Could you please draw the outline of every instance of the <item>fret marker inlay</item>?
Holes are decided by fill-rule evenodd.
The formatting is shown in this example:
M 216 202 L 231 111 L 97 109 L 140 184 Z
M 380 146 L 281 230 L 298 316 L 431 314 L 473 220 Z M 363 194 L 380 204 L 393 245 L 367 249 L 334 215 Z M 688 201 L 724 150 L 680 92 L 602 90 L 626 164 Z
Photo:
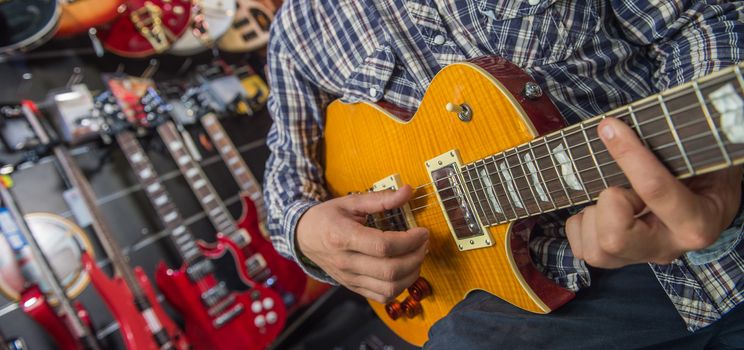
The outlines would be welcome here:
M 154 193 L 160 190 L 161 188 L 161 187 L 160 183 L 157 183 L 157 182 L 150 185 L 146 187 L 147 192 L 152 193 Z
M 152 171 L 149 169 L 145 169 L 139 172 L 139 174 L 140 178 L 145 179 L 146 179 L 152 176 Z
M 191 178 L 198 175 L 199 173 L 199 172 L 196 168 L 192 168 L 188 170 L 187 170 L 185 174 L 187 177 Z
M 516 207 L 521 208 L 525 208 L 517 192 L 512 178 L 505 162 L 499 163 L 499 168 L 503 177 L 507 184 L 508 191 Z
M 494 186 L 488 173 L 485 168 L 480 168 L 479 173 L 480 177 L 485 185 L 486 186 L 488 199 L 492 207 L 495 211 L 499 213 L 504 213 L 497 199 L 496 194 L 494 190 Z
M 584 189 L 581 183 L 574 172 L 571 160 L 567 153 L 565 148 L 562 143 L 552 150 L 552 152 L 556 162 L 560 165 L 560 170 L 561 176 L 568 187 L 574 190 L 579 191 L 583 191 Z
M 168 223 L 178 218 L 178 213 L 174 212 L 170 212 L 163 217 L 163 220 Z
M 130 158 L 133 163 L 138 163 L 142 161 L 144 159 L 142 154 L 140 153 L 133 153 Z
M 184 165 L 190 162 L 190 157 L 186 155 L 182 156 L 178 159 L 179 166 L 180 165 Z
M 169 144 L 169 148 L 173 151 L 177 151 L 182 148 L 182 146 L 181 142 L 177 141 L 174 141 Z
M 733 85 L 729 83 L 713 92 L 709 94 L 710 99 L 715 108 L 721 114 L 721 129 L 730 141 L 734 143 L 744 143 L 744 101 L 737 92 Z
M 156 206 L 161 206 L 167 203 L 168 201 L 168 196 L 166 195 L 162 195 L 154 199 L 154 202 Z
M 544 189 L 543 188 L 537 174 L 537 169 L 534 163 L 534 161 L 529 153 L 524 155 L 525 164 L 529 172 L 534 186 L 540 200 L 544 202 L 549 202 L 549 200 Z

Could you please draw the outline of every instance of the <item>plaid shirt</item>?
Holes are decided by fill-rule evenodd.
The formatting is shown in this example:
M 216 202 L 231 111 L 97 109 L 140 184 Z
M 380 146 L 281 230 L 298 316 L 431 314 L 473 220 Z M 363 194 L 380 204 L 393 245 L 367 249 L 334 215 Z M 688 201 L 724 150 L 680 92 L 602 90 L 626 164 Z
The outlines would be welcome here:
M 743 60 L 744 51 L 744 1 L 698 0 L 421 0 L 332 1 L 286 0 L 274 23 L 269 48 L 270 111 L 275 121 L 267 140 L 272 153 L 267 163 L 265 194 L 269 209 L 268 225 L 274 245 L 285 257 L 299 260 L 295 244 L 295 227 L 302 214 L 310 207 L 330 197 L 325 188 L 320 154 L 326 105 L 337 97 L 347 102 L 384 100 L 409 110 L 415 110 L 434 75 L 445 65 L 483 55 L 501 55 L 526 70 L 546 91 L 569 123 L 574 123 Z M 706 326 L 744 300 L 744 241 L 741 227 L 744 215 L 740 216 L 713 246 L 702 251 L 688 253 L 669 265 L 650 265 L 659 281 L 691 331 Z M 546 275 L 573 291 L 589 285 L 591 276 L 583 262 L 573 257 L 562 227 L 570 212 L 563 211 L 541 216 L 541 224 L 530 244 L 534 261 Z M 317 278 L 329 281 L 328 275 L 299 261 L 304 269 Z

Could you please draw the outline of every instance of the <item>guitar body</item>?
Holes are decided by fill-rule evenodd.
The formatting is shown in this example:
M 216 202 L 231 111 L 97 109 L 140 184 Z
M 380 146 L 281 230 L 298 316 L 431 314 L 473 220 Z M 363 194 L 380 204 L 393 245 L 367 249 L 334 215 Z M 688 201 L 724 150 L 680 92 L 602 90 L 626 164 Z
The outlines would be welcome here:
M 184 318 L 186 334 L 195 349 L 213 350 L 258 350 L 267 348 L 282 330 L 286 316 L 286 312 L 281 304 L 281 300 L 276 292 L 258 285 L 248 292 L 231 292 L 221 308 L 211 316 L 200 296 L 218 283 L 217 279 L 209 275 L 196 283 L 192 282 L 187 273 L 187 267 L 183 266 L 178 270 L 169 269 L 162 263 L 156 271 L 156 282 L 168 301 Z M 216 320 L 228 314 L 232 310 L 237 310 L 233 316 L 219 326 L 215 326 Z
M 52 37 L 59 23 L 60 9 L 57 0 L 17 0 L 0 2 L 0 54 L 9 54 L 26 51 L 41 45 Z
M 98 268 L 95 262 L 85 253 L 82 258 L 84 267 L 89 275 L 93 285 L 117 321 L 126 347 L 133 350 L 148 349 L 156 350 L 160 348 L 146 322 L 134 303 L 134 297 L 124 281 L 120 278 L 111 279 Z M 163 310 L 158 301 L 149 279 L 141 268 L 135 268 L 134 273 L 148 300 L 156 317 L 175 344 L 176 349 L 190 349 L 186 338 Z
M 183 34 L 173 45 L 169 53 L 176 55 L 193 55 L 201 52 L 213 46 L 219 38 L 223 36 L 228 30 L 233 22 L 236 10 L 236 0 L 199 0 L 192 10 L 193 19 L 188 31 Z
M 432 182 L 424 162 L 455 149 L 459 151 L 463 164 L 479 159 L 533 139 L 563 126 L 563 120 L 546 95 L 530 101 L 521 94 L 525 83 L 532 80 L 517 67 L 505 60 L 494 57 L 483 57 L 469 62 L 450 65 L 437 74 L 426 93 L 418 110 L 414 116 L 399 109 L 382 107 L 366 103 L 346 104 L 336 101 L 328 107 L 324 139 L 327 185 L 335 197 L 371 188 L 374 183 L 393 174 L 400 174 L 403 183 L 415 186 Z M 384 305 L 370 301 L 371 306 L 386 325 L 405 340 L 416 345 L 423 345 L 432 324 L 443 317 L 472 290 L 484 290 L 522 309 L 537 313 L 548 313 L 573 298 L 573 294 L 555 284 L 536 269 L 530 257 L 528 247 L 530 222 L 490 227 L 489 231 L 494 241 L 490 247 L 459 251 L 436 197 L 432 195 L 426 204 L 431 205 L 414 213 L 415 224 L 430 229 L 430 250 L 421 267 L 421 276 L 431 284 L 432 295 L 420 301 L 422 312 L 413 318 L 401 317 L 395 320 L 388 316 Z M 473 111 L 472 121 L 464 122 L 455 114 L 444 109 L 449 102 L 457 104 L 468 103 Z M 414 197 L 435 193 L 429 185 L 414 192 Z M 401 302 L 409 293 L 405 292 L 396 299 Z
M 192 5 L 190 0 L 126 0 L 124 10 L 115 20 L 99 30 L 98 35 L 105 48 L 120 56 L 129 57 L 141 57 L 164 52 L 186 31 L 190 24 Z
M 246 52 L 256 50 L 266 46 L 269 36 L 269 29 L 273 16 L 273 10 L 257 0 L 237 0 L 237 9 L 234 20 L 231 27 L 221 38 L 218 43 L 219 49 L 230 52 Z
M 34 285 L 23 292 L 20 297 L 19 304 L 22 310 L 37 323 L 43 327 L 49 335 L 51 335 L 59 349 L 64 350 L 83 350 L 84 346 L 70 330 L 63 319 L 59 316 L 46 297 L 37 286 Z M 90 319 L 86 311 L 81 304 L 77 303 L 75 305 L 78 314 L 88 328 L 91 326 Z
M 85 32 L 90 28 L 99 26 L 112 21 L 119 15 L 118 9 L 122 4 L 124 0 L 84 0 L 80 1 L 68 2 L 64 1 L 60 2 L 61 10 L 61 14 L 59 26 L 55 35 L 57 37 L 65 37 L 74 35 Z
M 241 248 L 246 259 L 241 261 L 247 261 L 255 254 L 260 254 L 265 260 L 268 267 L 273 275 L 279 280 L 271 287 L 283 294 L 290 293 L 294 298 L 292 304 L 296 304 L 303 294 L 307 283 L 307 277 L 297 264 L 281 256 L 263 234 L 260 228 L 260 221 L 256 206 L 252 200 L 246 195 L 241 195 L 241 201 L 243 210 L 241 216 L 237 221 L 237 225 L 250 235 L 250 243 Z

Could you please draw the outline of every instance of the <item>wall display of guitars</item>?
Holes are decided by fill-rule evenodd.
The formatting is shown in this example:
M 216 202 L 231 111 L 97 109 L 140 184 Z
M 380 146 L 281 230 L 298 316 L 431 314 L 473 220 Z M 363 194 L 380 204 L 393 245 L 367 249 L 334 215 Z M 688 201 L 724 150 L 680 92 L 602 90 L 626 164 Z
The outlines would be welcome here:
M 12 248 L 13 254 L 20 264 L 27 264 L 21 271 L 25 281 L 18 301 L 23 311 L 46 330 L 52 337 L 59 348 L 66 350 L 99 349 L 98 341 L 93 333 L 87 312 L 79 303 L 73 304 L 57 274 L 37 240 L 18 207 L 15 199 L 9 188 L 12 184 L 10 177 L 6 176 L 1 180 L 0 189 L 0 198 L 5 207 L 0 209 L 0 231 Z M 49 292 L 44 294 L 39 286 L 42 282 Z M 35 263 L 33 267 L 27 265 L 32 264 L 28 259 L 32 259 Z
M 268 40 L 269 26 L 277 7 L 277 1 L 256 0 L 57 0 L 9 0 L 0 2 L 0 18 L 3 24 L 0 28 L 0 55 L 10 55 L 24 52 L 37 47 L 54 37 L 65 38 L 84 33 L 89 35 L 96 50 L 106 49 L 120 56 L 138 58 L 167 52 L 175 55 L 186 56 L 197 54 L 211 48 L 232 52 L 249 52 L 265 47 Z
M 243 260 L 231 261 L 236 258 L 243 259 L 242 255 L 227 254 L 226 249 L 233 249 L 234 243 L 220 237 L 213 248 L 202 242 L 197 242 L 181 218 L 179 211 L 166 192 L 146 154 L 130 129 L 136 127 L 169 128 L 175 138 L 165 141 L 167 147 L 185 148 L 171 124 L 167 119 L 169 106 L 155 94 L 149 81 L 111 75 L 107 81 L 112 90 L 99 97 L 97 103 L 117 141 L 166 229 L 171 233 L 171 240 L 179 252 L 183 265 L 177 270 L 169 269 L 162 263 L 156 272 L 158 285 L 168 300 L 185 318 L 187 335 L 196 349 L 264 349 L 278 336 L 285 322 L 286 310 L 282 299 L 278 293 L 253 281 L 245 269 L 235 268 L 243 266 Z M 245 287 L 236 290 L 224 277 L 239 281 Z M 210 186 L 205 179 L 200 179 L 203 186 Z M 219 264 L 223 257 L 229 260 L 226 264 Z M 177 160 L 178 164 L 186 162 L 182 158 Z M 206 197 L 199 197 L 203 202 Z
M 187 339 L 158 303 L 155 293 L 144 271 L 140 268 L 132 269 L 128 264 L 126 258 L 115 240 L 96 203 L 94 194 L 87 180 L 66 147 L 51 138 L 38 109 L 32 101 L 23 101 L 23 110 L 40 143 L 50 145 L 63 174 L 78 192 L 90 215 L 94 231 L 107 254 L 118 276 L 111 279 L 103 273 L 89 255 L 83 254 L 82 261 L 94 287 L 118 322 L 125 345 L 129 349 L 188 349 L 189 345 Z

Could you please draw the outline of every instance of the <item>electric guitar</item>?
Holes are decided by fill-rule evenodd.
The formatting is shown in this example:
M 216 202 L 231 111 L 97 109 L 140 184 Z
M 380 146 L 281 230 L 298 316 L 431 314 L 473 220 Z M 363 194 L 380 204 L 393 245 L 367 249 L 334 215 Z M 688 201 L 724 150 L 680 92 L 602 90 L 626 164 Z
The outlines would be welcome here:
M 206 50 L 214 46 L 219 38 L 223 36 L 229 29 L 233 21 L 236 11 L 236 0 L 199 0 L 195 4 L 192 10 L 192 22 L 188 31 L 181 36 L 173 45 L 169 52 L 170 54 L 187 56 L 196 54 Z
M 601 191 L 610 186 L 628 186 L 627 180 L 598 137 L 596 125 L 605 117 L 617 117 L 631 125 L 643 141 L 678 178 L 685 178 L 744 163 L 744 134 L 741 130 L 744 106 L 742 66 L 733 67 L 565 128 L 559 112 L 530 77 L 508 61 L 494 57 L 484 57 L 446 67 L 435 76 L 415 116 L 388 105 L 330 103 L 327 109 L 324 140 L 325 178 L 332 195 L 341 196 L 357 191 L 395 189 L 406 183 L 416 189 L 410 202 L 402 208 L 371 216 L 368 221 L 370 226 L 390 230 L 404 230 L 418 225 L 430 230 L 430 250 L 421 267 L 420 279 L 395 301 L 385 305 L 370 301 L 373 308 L 387 326 L 410 343 L 420 345 L 426 341 L 429 328 L 472 290 L 484 290 L 522 309 L 537 313 L 549 313 L 572 299 L 574 294 L 555 284 L 536 269 L 529 254 L 529 236 L 533 217 L 539 214 L 594 201 Z
M 20 296 L 19 301 L 20 308 L 50 334 L 59 348 L 66 350 L 99 349 L 99 345 L 91 327 L 91 323 L 87 313 L 80 303 L 74 303 L 67 297 L 66 292 L 31 230 L 25 221 L 13 195 L 9 188 L 13 185 L 9 177 L 4 177 L 0 186 L 0 196 L 6 208 L 0 208 L 0 230 L 12 249 L 25 278 L 25 287 Z M 53 300 L 48 299 L 47 295 L 43 294 L 37 283 L 42 283 L 47 286 L 49 295 Z M 35 265 L 31 266 L 29 258 L 34 260 Z M 38 275 L 31 273 L 38 271 Z M 57 306 L 53 306 L 53 301 Z
M 41 45 L 52 37 L 59 22 L 60 9 L 56 0 L 7 0 L 0 2 L 0 54 L 10 54 L 27 51 Z
M 118 276 L 110 278 L 98 268 L 94 260 L 87 254 L 83 255 L 82 262 L 96 290 L 118 322 L 125 345 L 128 349 L 172 349 L 188 349 L 189 345 L 185 337 L 175 324 L 167 315 L 158 302 L 154 291 L 145 272 L 140 268 L 132 269 L 127 263 L 127 259 L 115 241 L 111 230 L 106 223 L 95 200 L 95 195 L 89 183 L 65 146 L 59 144 L 53 146 L 52 150 L 65 176 L 79 192 L 80 197 L 85 204 L 92 219 L 92 225 Z M 41 144 L 50 145 L 52 140 L 41 120 L 39 110 L 32 101 L 23 101 L 23 109 L 27 120 Z
M 156 273 L 157 283 L 169 302 L 184 316 L 187 335 L 196 349 L 264 349 L 278 336 L 284 325 L 286 313 L 280 297 L 276 292 L 250 281 L 250 291 L 240 292 L 231 291 L 217 275 L 224 271 L 217 270 L 214 264 L 202 254 L 194 238 L 160 180 L 144 150 L 130 129 L 133 122 L 137 127 L 142 123 L 157 124 L 162 122 L 165 105 L 153 100 L 144 104 L 134 103 L 125 97 L 134 97 L 138 95 L 117 85 L 115 78 L 109 85 L 118 90 L 119 101 L 110 93 L 97 99 L 97 109 L 105 111 L 107 123 L 144 189 L 146 194 L 167 230 L 171 232 L 171 241 L 176 247 L 184 263 L 178 270 L 169 269 L 161 262 Z M 118 105 L 126 105 L 124 112 L 118 112 Z
M 60 0 L 61 14 L 59 25 L 55 35 L 57 37 L 66 37 L 82 33 L 91 28 L 99 26 L 113 21 L 119 14 L 119 8 L 122 4 L 124 0 Z
M 186 31 L 189 26 L 191 18 L 192 4 L 190 0 L 126 0 L 121 14 L 112 22 L 104 26 L 98 31 L 98 35 L 105 48 L 120 56 L 129 57 L 141 57 L 164 52 Z
M 231 28 L 222 36 L 218 42 L 218 49 L 229 52 L 247 52 L 257 50 L 266 46 L 268 42 L 270 25 L 273 18 L 273 10 L 265 6 L 262 2 L 254 0 L 237 0 L 237 10 Z
M 218 136 L 220 153 L 227 158 L 226 164 L 230 167 L 240 167 L 238 174 L 245 183 L 241 184 L 250 190 L 242 195 L 243 213 L 237 221 L 233 220 L 230 213 L 212 186 L 201 186 L 202 183 L 210 184 L 197 162 L 193 161 L 186 162 L 186 157 L 191 158 L 185 150 L 169 148 L 173 159 L 184 159 L 183 165 L 178 161 L 179 167 L 197 198 L 201 198 L 201 203 L 210 220 L 220 233 L 230 238 L 232 244 L 238 244 L 230 251 L 246 257 L 244 266 L 251 278 L 273 288 L 282 294 L 283 299 L 288 308 L 294 306 L 300 299 L 305 289 L 307 277 L 295 263 L 280 256 L 273 246 L 263 235 L 260 228 L 260 217 L 255 203 L 263 203 L 260 188 L 237 150 L 224 132 Z M 204 93 L 197 87 L 185 93 L 183 98 L 188 110 L 196 116 L 211 118 L 207 115 L 212 114 Z M 169 145 L 177 135 L 171 131 L 158 129 L 159 133 L 164 142 Z M 220 254 L 219 250 L 211 250 L 206 254 L 216 256 Z

